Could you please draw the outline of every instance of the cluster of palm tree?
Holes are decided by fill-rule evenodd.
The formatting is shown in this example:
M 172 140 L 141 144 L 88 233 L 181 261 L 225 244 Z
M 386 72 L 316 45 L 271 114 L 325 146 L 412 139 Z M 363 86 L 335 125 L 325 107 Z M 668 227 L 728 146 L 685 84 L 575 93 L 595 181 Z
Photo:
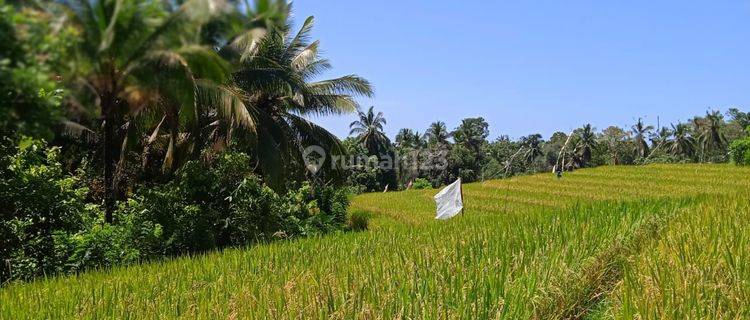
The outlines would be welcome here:
M 617 161 L 622 154 L 633 153 L 627 158 L 642 162 L 657 161 L 665 161 L 667 156 L 672 161 L 703 162 L 709 161 L 714 162 L 726 161 L 727 148 L 729 144 L 727 133 L 733 126 L 735 131 L 743 132 L 742 124 L 736 119 L 747 114 L 734 110 L 737 115 L 727 122 L 719 111 L 708 111 L 704 117 L 695 117 L 688 123 L 672 124 L 668 127 L 657 128 L 646 124 L 640 117 L 628 132 L 612 126 L 598 135 L 594 133 L 590 125 L 586 125 L 577 131 L 577 142 L 576 149 L 580 148 L 580 160 L 575 155 L 571 156 L 576 167 L 584 166 L 592 160 L 593 152 L 599 149 L 603 152 L 609 152 L 612 160 L 608 163 L 617 164 L 625 164 L 629 162 Z M 618 151 L 617 141 L 620 147 Z
M 638 146 L 638 153 L 641 158 L 649 159 L 659 155 L 667 155 L 686 160 L 702 162 L 709 161 L 713 162 L 726 160 L 727 148 L 729 144 L 726 131 L 729 125 L 738 125 L 733 118 L 729 123 L 724 120 L 724 116 L 718 111 L 708 111 L 704 117 L 694 117 L 690 123 L 683 123 L 673 124 L 669 127 L 663 127 L 655 131 L 653 126 L 643 126 L 641 119 L 633 128 Z M 651 146 L 643 139 L 646 135 L 650 136 Z
M 295 33 L 290 28 L 290 5 L 285 1 L 257 1 L 255 6 L 216 0 L 190 0 L 178 3 L 149 0 L 71 0 L 63 2 L 65 12 L 79 30 L 82 38 L 76 50 L 76 65 L 68 83 L 74 93 L 68 101 L 68 106 L 81 106 L 64 123 L 65 133 L 99 148 L 103 178 L 106 220 L 111 221 L 116 198 L 120 195 L 119 184 L 129 163 L 136 159 L 142 160 L 143 170 L 157 166 L 167 174 L 184 163 L 231 147 L 254 155 L 258 170 L 272 186 L 283 187 L 284 177 L 303 175 L 301 150 L 310 143 L 324 146 L 333 153 L 340 152 L 340 141 L 325 129 L 308 120 L 306 116 L 351 113 L 357 110 L 356 96 L 372 96 L 372 89 L 368 81 L 355 75 L 326 80 L 314 80 L 331 67 L 330 61 L 320 56 L 320 42 L 309 39 L 314 20 L 310 16 Z
M 586 124 L 568 134 L 557 132 L 546 142 L 540 134 L 531 134 L 514 141 L 504 137 L 492 142 L 487 141 L 487 125 L 482 118 L 465 118 L 455 130 L 449 131 L 444 122 L 438 121 L 431 123 L 423 135 L 412 129 L 404 128 L 399 131 L 393 145 L 383 132 L 386 122 L 382 113 L 371 109 L 359 112 L 359 120 L 352 123 L 350 135 L 372 155 L 390 148 L 400 154 L 417 151 L 423 162 L 435 161 L 436 152 L 441 150 L 449 163 L 445 172 L 411 170 L 402 167 L 400 174 L 402 183 L 417 177 L 427 178 L 435 184 L 443 183 L 460 176 L 466 181 L 505 176 L 526 172 L 536 172 L 550 170 L 566 170 L 608 164 L 627 164 L 657 162 L 716 162 L 725 161 L 731 134 L 735 138 L 746 136 L 745 126 L 750 125 L 750 115 L 732 108 L 728 113 L 731 119 L 727 122 L 719 111 L 708 111 L 704 117 L 696 117 L 689 123 L 680 123 L 657 129 L 640 118 L 627 130 L 614 126 L 609 127 L 597 133 L 591 124 Z

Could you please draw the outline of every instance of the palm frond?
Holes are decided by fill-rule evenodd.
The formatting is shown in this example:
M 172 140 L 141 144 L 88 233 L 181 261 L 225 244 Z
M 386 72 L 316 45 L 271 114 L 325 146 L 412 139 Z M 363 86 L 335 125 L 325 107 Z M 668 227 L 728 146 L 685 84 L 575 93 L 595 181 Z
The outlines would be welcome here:
M 147 141 L 148 144 L 150 144 L 154 142 L 157 138 L 160 131 L 162 125 L 166 119 L 167 115 L 163 116 L 161 120 L 154 129 Z
M 296 54 L 291 60 L 291 65 L 294 70 L 300 72 L 308 68 L 309 65 L 315 62 L 318 55 L 319 41 L 315 41 L 309 45 L 305 48 Z
M 60 122 L 61 126 L 61 135 L 90 144 L 94 144 L 99 141 L 99 137 L 97 133 L 87 127 L 75 122 L 63 118 Z
M 315 82 L 311 83 L 307 86 L 311 92 L 323 93 L 351 94 L 368 97 L 372 97 L 374 93 L 371 83 L 365 79 L 355 75 L 349 75 L 338 78 Z
M 319 115 L 317 116 L 333 115 L 348 114 L 356 111 L 359 105 L 352 97 L 347 95 L 327 94 L 317 94 L 313 95 L 298 95 L 293 98 L 295 99 L 285 99 L 289 110 L 304 115 Z
M 152 31 L 139 43 L 135 45 L 135 49 L 124 61 L 123 65 L 126 69 L 134 62 L 141 58 L 149 51 L 154 49 L 154 46 L 157 40 L 173 28 L 177 26 L 180 21 L 184 17 L 185 10 L 181 9 L 171 14 L 168 18 Z
M 327 149 L 327 151 L 333 154 L 343 154 L 343 148 L 339 139 L 334 135 L 324 128 L 302 117 L 291 114 L 287 114 L 286 116 L 289 120 L 293 129 L 297 134 L 303 144 L 308 145 L 317 144 Z
M 198 45 L 187 45 L 176 50 L 176 53 L 182 57 L 193 74 L 196 78 L 212 80 L 219 83 L 223 83 L 228 80 L 230 73 L 230 65 L 213 50 L 207 47 Z
M 109 15 L 109 23 L 103 33 L 101 41 L 98 50 L 100 53 L 106 51 L 110 46 L 114 40 L 115 36 L 115 27 L 118 21 L 120 14 L 119 14 L 123 4 L 123 0 L 114 0 L 114 7 Z
M 197 91 L 198 103 L 203 106 L 215 109 L 220 117 L 228 122 L 234 120 L 245 129 L 250 131 L 253 135 L 257 135 L 258 126 L 257 113 L 253 107 L 244 103 L 244 98 L 239 91 L 227 86 L 219 85 L 209 81 L 201 80 L 197 80 Z
M 283 60 L 293 61 L 308 45 L 310 36 L 314 23 L 314 17 L 310 15 L 303 23 L 300 29 L 295 36 L 288 43 L 285 51 L 283 55 Z M 315 54 L 317 54 L 317 43 L 314 47 Z

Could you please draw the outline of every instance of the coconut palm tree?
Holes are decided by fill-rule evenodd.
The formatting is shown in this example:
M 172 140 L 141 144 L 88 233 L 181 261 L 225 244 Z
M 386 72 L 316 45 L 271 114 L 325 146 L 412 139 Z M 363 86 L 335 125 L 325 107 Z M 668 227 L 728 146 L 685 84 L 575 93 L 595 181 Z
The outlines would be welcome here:
M 672 135 L 672 131 L 666 127 L 662 127 L 655 132 L 651 134 L 650 140 L 653 147 L 650 151 L 647 158 L 651 158 L 658 151 L 662 150 L 662 153 L 667 147 L 670 142 L 670 138 Z
M 688 158 L 692 158 L 695 154 L 696 140 L 691 134 L 689 125 L 683 123 L 679 123 L 676 125 L 672 125 L 672 134 L 673 138 L 667 143 L 667 151 L 674 156 L 679 156 Z
M 424 142 L 420 134 L 408 128 L 401 128 L 396 136 L 395 141 L 396 147 L 403 150 L 410 149 L 417 149 L 423 147 Z
M 702 161 L 705 161 L 706 154 L 714 155 L 722 150 L 726 146 L 727 141 L 723 131 L 724 122 L 722 114 L 718 111 L 707 111 L 706 116 L 702 119 L 694 119 L 694 123 L 696 126 L 696 130 L 699 134 L 698 141 L 701 145 Z
M 641 118 L 639 118 L 636 124 L 631 127 L 631 130 L 634 135 L 636 146 L 636 150 L 640 158 L 644 158 L 648 156 L 649 152 L 649 146 L 646 138 L 651 130 L 653 130 L 653 126 L 648 126 L 644 124 Z
M 105 0 L 76 0 L 64 2 L 74 23 L 78 26 L 83 38 L 79 45 L 79 77 L 75 83 L 86 89 L 100 118 L 101 128 L 100 140 L 103 155 L 105 220 L 111 222 L 116 197 L 115 174 L 118 160 L 122 159 L 128 147 L 129 136 L 135 132 L 136 118 L 157 106 L 161 109 L 161 123 L 170 128 L 170 147 L 173 151 L 178 135 L 174 128 L 178 126 L 178 118 L 190 122 L 196 118 L 195 90 L 197 76 L 190 68 L 198 68 L 197 63 L 207 72 L 223 73 L 219 57 L 209 49 L 198 46 L 176 50 L 169 45 L 169 36 L 175 34 L 189 21 L 188 8 L 184 6 L 170 13 L 158 2 L 143 1 Z M 79 126 L 68 126 L 68 132 L 84 132 L 83 128 Z
M 319 41 L 309 41 L 314 19 L 310 16 L 302 25 L 299 31 L 291 34 L 289 25 L 283 28 L 272 27 L 262 35 L 246 35 L 242 41 L 234 41 L 225 49 L 236 53 L 235 70 L 232 75 L 232 83 L 243 103 L 244 118 L 224 124 L 228 129 L 226 134 L 228 142 L 236 139 L 249 145 L 269 183 L 277 189 L 283 187 L 284 176 L 304 174 L 302 152 L 307 145 L 319 145 L 334 155 L 343 152 L 340 142 L 334 135 L 305 117 L 356 112 L 358 105 L 353 96 L 370 96 L 374 93 L 368 81 L 355 75 L 349 75 L 333 79 L 313 81 L 318 76 L 331 68 L 330 62 L 319 55 Z M 244 130 L 237 131 L 233 130 L 238 121 L 247 123 Z
M 451 133 L 449 133 L 446 126 L 444 122 L 440 121 L 432 122 L 425 133 L 425 138 L 430 146 L 444 146 L 448 144 L 448 140 L 451 136 Z
M 591 161 L 592 157 L 592 151 L 598 144 L 594 130 L 590 124 L 586 124 L 579 130 L 578 134 L 578 138 L 576 149 L 580 150 L 580 155 L 581 165 L 585 166 Z
M 524 156 L 527 165 L 531 164 L 537 158 L 543 155 L 542 144 L 542 138 L 541 134 L 532 134 L 521 138 L 520 144 L 522 149 L 525 149 Z
M 382 112 L 375 113 L 373 105 L 366 111 L 368 112 L 358 111 L 358 120 L 353 121 L 350 125 L 350 135 L 355 135 L 358 143 L 359 143 L 365 147 L 370 155 L 378 155 L 379 153 L 387 150 L 390 144 L 389 140 L 383 132 L 386 121 Z

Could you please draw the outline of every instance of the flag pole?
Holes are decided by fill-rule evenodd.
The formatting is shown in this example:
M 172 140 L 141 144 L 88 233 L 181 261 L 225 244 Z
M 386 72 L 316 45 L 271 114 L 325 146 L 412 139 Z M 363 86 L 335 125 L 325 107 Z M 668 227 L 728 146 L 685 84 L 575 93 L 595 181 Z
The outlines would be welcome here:
M 462 202 L 462 206 L 461 215 L 463 216 L 465 212 L 465 209 L 466 205 L 464 200 L 462 184 L 462 182 L 459 178 L 459 182 L 460 194 Z

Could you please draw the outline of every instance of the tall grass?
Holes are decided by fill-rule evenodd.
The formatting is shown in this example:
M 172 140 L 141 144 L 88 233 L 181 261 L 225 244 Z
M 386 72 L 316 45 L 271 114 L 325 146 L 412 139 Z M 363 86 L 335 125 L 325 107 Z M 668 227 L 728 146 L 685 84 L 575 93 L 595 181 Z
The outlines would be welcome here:
M 434 221 L 433 190 L 361 195 L 353 199 L 353 209 L 370 211 L 374 216 L 368 231 L 296 240 L 142 265 L 90 272 L 74 277 L 58 277 L 25 284 L 12 284 L 0 290 L 0 317 L 9 319 L 36 318 L 198 318 L 202 319 L 291 318 L 553 318 L 593 316 L 627 318 L 634 316 L 746 315 L 748 300 L 747 206 L 726 205 L 727 201 L 747 203 L 750 170 L 721 165 L 662 165 L 639 167 L 612 167 L 582 170 L 558 180 L 547 174 L 465 185 L 466 213 L 448 221 Z M 712 300 L 716 307 L 698 307 Z

